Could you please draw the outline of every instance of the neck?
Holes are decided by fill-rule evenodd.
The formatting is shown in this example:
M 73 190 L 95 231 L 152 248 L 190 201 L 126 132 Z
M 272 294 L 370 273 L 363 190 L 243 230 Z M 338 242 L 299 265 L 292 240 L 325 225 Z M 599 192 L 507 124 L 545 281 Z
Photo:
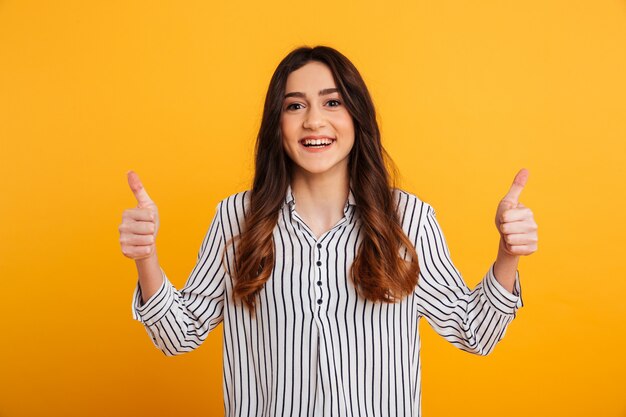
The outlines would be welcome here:
M 350 184 L 348 172 L 346 171 L 339 174 L 333 173 L 315 175 L 298 173 L 295 172 L 291 180 L 291 186 L 294 196 L 298 213 L 318 218 L 320 220 L 332 221 L 343 216 L 343 210 L 349 195 L 349 186 Z

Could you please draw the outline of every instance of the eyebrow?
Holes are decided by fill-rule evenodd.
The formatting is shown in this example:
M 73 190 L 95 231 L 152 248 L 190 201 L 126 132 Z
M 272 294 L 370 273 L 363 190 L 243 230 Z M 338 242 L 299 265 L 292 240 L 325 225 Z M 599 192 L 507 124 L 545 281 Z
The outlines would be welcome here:
M 326 95 L 340 91 L 337 89 L 339 88 L 326 88 L 328 89 L 323 89 L 318 92 L 319 96 Z M 292 92 L 285 94 L 284 99 L 288 98 L 289 97 L 296 97 L 305 98 L 306 96 L 304 93 L 300 92 Z

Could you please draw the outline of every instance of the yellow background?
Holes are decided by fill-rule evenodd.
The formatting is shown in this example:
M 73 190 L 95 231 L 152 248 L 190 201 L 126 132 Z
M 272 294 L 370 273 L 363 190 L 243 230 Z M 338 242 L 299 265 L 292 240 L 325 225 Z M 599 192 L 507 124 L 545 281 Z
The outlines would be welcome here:
M 161 212 L 161 228 L 158 241 L 161 264 L 177 287 L 184 285 L 219 199 L 250 187 L 253 147 L 268 79 L 282 57 L 300 44 L 329 44 L 346 54 L 362 72 L 378 108 L 384 143 L 402 172 L 401 185 L 435 207 L 456 264 L 472 288 L 495 259 L 498 238 L 492 215 L 519 168 L 528 167 L 531 176 L 520 200 L 533 209 L 539 228 L 539 252 L 520 262 L 524 306 L 491 356 L 479 357 L 456 350 L 423 322 L 423 416 L 626 416 L 626 270 L 624 266 L 626 133 L 626 4 L 622 1 L 402 1 L 230 2 L 76 1 L 44 2 L 3 0 L 0 9 L 0 416 L 121 416 L 222 415 L 221 325 L 196 352 L 168 359 L 153 346 L 142 326 L 131 318 L 131 296 L 137 279 L 133 262 L 120 254 L 118 229 L 123 209 L 135 206 L 124 173 L 136 169 Z

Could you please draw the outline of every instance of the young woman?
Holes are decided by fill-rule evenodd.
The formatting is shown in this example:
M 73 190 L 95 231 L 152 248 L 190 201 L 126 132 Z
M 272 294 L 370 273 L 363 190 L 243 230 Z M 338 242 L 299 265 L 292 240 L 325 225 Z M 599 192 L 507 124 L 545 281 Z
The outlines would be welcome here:
M 169 356 L 190 352 L 202 343 L 210 331 L 223 322 L 223 387 L 226 416 L 420 416 L 421 377 L 419 319 L 424 316 L 437 332 L 458 348 L 481 355 L 491 352 L 522 304 L 517 267 L 519 257 L 536 251 L 537 231 L 532 212 L 517 201 L 528 173 L 522 169 L 497 209 L 495 223 L 501 236 L 496 259 L 475 289 L 469 290 L 452 261 L 432 207 L 410 193 L 394 187 L 388 171 L 372 101 L 359 72 L 347 58 L 330 47 L 298 48 L 284 58 L 271 78 L 256 146 L 256 166 L 252 189 L 231 195 L 221 201 L 200 248 L 197 263 L 182 290 L 176 290 L 158 264 L 155 241 L 159 225 L 158 210 L 133 171 L 127 175 L 139 207 L 125 211 L 119 234 L 123 254 L 136 260 L 139 279 L 133 298 L 133 317 L 144 325 L 155 346 Z

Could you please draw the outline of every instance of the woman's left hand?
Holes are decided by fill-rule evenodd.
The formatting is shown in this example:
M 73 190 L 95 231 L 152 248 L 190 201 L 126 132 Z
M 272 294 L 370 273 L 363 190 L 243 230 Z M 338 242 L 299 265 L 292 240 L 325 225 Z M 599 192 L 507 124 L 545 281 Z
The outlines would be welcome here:
M 529 173 L 527 169 L 522 169 L 517 174 L 508 192 L 500 202 L 498 206 L 495 218 L 495 223 L 501 237 L 500 248 L 507 254 L 512 256 L 529 255 L 537 250 L 538 237 L 537 234 L 537 225 L 534 219 L 532 210 L 519 202 L 519 197 L 528 178 Z

